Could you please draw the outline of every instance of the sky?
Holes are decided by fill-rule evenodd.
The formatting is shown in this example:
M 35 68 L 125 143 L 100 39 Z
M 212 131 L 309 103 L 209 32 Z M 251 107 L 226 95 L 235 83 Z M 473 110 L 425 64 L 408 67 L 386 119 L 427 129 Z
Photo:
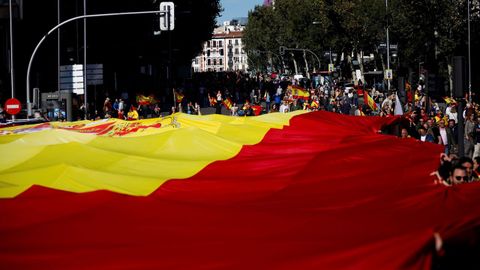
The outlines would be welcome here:
M 239 17 L 248 17 L 248 11 L 253 9 L 257 5 L 262 5 L 265 0 L 221 0 L 220 2 L 224 10 L 219 18 L 217 18 L 217 22 L 219 23 Z

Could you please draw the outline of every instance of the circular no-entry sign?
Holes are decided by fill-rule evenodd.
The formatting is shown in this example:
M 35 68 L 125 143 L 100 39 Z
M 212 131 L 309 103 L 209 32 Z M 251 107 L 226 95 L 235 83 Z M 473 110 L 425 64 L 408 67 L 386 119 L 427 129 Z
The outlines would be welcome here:
M 19 100 L 14 98 L 10 98 L 12 99 L 8 99 L 5 103 L 5 109 L 6 113 L 11 114 L 9 115 L 14 115 L 18 114 L 21 110 L 21 104 Z

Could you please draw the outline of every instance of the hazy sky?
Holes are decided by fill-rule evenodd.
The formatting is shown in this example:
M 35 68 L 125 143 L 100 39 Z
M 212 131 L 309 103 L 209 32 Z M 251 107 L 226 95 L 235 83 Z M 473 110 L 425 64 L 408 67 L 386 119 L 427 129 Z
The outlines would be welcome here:
M 264 1 L 262 0 L 220 0 L 221 4 L 224 10 L 220 17 L 216 19 L 218 23 L 222 23 L 223 21 L 230 20 L 237 17 L 248 17 L 248 11 L 253 9 L 257 5 L 262 5 Z

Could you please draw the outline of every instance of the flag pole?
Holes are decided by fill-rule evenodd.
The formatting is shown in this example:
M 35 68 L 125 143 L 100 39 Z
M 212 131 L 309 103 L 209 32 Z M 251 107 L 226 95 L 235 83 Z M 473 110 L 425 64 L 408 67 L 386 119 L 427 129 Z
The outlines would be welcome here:
M 176 92 L 174 88 L 172 88 L 173 93 L 174 105 L 175 109 L 177 109 L 177 103 Z

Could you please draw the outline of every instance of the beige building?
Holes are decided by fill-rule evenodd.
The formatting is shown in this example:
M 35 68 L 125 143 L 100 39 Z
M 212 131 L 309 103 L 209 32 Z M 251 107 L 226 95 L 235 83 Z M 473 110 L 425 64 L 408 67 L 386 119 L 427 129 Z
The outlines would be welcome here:
M 247 55 L 244 50 L 242 41 L 244 25 L 239 25 L 237 21 L 234 20 L 230 22 L 225 22 L 222 26 L 215 29 L 211 40 L 205 42 L 201 54 L 192 60 L 192 68 L 194 72 L 213 72 L 236 71 L 246 71 L 248 68 Z

